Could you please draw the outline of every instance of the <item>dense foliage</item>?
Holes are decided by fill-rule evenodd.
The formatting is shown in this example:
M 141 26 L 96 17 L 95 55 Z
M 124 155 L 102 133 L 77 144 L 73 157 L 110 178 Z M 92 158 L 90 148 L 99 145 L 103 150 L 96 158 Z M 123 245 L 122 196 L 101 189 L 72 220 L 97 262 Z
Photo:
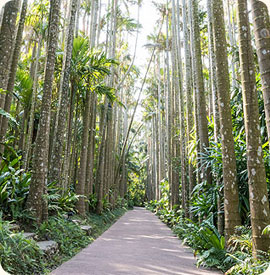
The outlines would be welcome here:
M 217 268 L 229 275 L 260 274 L 266 270 L 269 266 L 270 253 L 263 253 L 255 260 L 252 255 L 252 251 L 251 228 L 247 226 L 237 228 L 238 235 L 231 237 L 229 247 L 225 248 L 225 241 L 224 236 L 220 235 L 214 223 L 213 214 L 200 223 L 184 218 L 182 210 L 177 207 L 172 210 L 169 209 L 163 199 L 159 201 L 152 201 L 147 204 L 147 208 L 158 215 L 161 220 L 169 226 L 171 227 L 174 232 L 184 243 L 192 248 L 197 259 L 198 266 L 202 266 L 210 268 Z

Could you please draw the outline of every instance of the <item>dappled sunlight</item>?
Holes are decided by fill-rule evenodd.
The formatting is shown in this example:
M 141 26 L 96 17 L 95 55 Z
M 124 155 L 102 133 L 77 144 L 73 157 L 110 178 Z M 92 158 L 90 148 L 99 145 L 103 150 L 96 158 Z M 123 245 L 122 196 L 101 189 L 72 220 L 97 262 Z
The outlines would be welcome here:
M 74 272 L 84 266 L 93 271 L 95 275 L 105 275 L 109 274 L 116 275 L 122 274 L 135 275 L 172 275 L 176 274 L 193 275 L 215 275 L 220 273 L 209 271 L 205 271 L 196 267 L 196 262 L 192 253 L 186 251 L 186 247 L 182 246 L 180 240 L 172 234 L 171 230 L 166 227 L 154 214 L 144 209 L 134 211 L 130 211 L 91 245 L 85 249 L 73 259 L 64 264 L 52 274 L 58 275 L 62 274 L 67 270 Z M 127 224 L 131 220 L 134 222 Z M 142 220 L 148 222 L 141 222 Z

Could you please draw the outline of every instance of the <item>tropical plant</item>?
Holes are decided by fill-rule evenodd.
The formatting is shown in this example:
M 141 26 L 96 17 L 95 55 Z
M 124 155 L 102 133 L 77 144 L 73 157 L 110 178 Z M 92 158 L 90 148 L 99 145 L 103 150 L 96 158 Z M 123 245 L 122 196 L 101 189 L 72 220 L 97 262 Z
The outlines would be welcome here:
M 29 186 L 31 178 L 31 173 L 25 173 L 23 169 L 20 168 L 20 164 L 21 156 L 18 156 L 11 161 L 5 159 L 1 162 L 0 175 L 0 198 L 1 210 L 5 216 L 7 216 L 12 219 L 13 218 L 19 218 L 24 209 L 26 201 L 27 196 L 29 191 Z
M 46 269 L 43 257 L 43 254 L 37 245 L 35 241 L 31 240 L 25 238 L 22 233 L 12 233 L 10 230 L 10 226 L 8 222 L 4 222 L 0 216 L 0 261 L 4 269 L 8 272 L 12 274 L 38 274 L 46 274 Z

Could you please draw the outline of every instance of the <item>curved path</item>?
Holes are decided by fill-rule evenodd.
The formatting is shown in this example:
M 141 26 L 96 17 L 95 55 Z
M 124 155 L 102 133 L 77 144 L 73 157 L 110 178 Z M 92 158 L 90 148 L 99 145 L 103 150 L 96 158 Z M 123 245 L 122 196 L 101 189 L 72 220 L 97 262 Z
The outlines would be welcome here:
M 152 213 L 142 208 L 137 208 L 128 212 L 122 217 L 107 231 L 104 234 L 74 257 L 52 272 L 53 275 L 116 275 L 124 274 L 129 275 L 208 275 L 223 274 L 218 272 L 202 269 L 197 269 L 193 255 L 188 248 L 184 247 L 178 238 L 174 236 L 171 230 L 164 224 Z

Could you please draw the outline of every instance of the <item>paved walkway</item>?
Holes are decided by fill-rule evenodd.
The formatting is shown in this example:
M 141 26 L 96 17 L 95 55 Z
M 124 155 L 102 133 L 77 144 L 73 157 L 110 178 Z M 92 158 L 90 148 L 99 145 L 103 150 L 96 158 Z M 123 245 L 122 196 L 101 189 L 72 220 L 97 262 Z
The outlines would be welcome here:
M 57 275 L 118 275 L 122 274 L 131 275 L 212 275 L 222 274 L 222 273 L 201 269 L 197 269 L 193 255 L 190 250 L 182 245 L 178 238 L 174 236 L 171 230 L 165 225 L 152 213 L 142 208 L 137 208 L 128 212 L 121 218 L 107 231 L 100 237 L 90 245 L 74 257 L 55 270 L 52 274 Z

